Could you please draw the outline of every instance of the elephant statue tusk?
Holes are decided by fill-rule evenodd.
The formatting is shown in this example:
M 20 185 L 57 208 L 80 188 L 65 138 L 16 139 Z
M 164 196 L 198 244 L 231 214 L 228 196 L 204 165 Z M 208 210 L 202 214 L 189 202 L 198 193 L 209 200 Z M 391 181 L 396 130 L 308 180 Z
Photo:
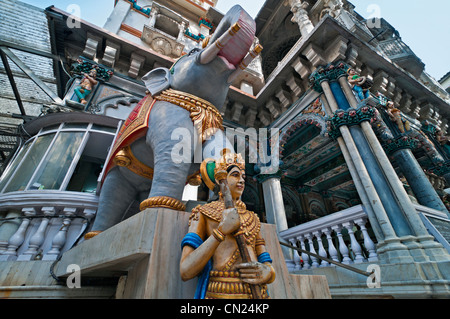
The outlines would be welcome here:
M 200 63 L 203 64 L 207 64 L 211 62 L 218 54 L 224 47 L 232 37 L 236 35 L 237 33 L 241 28 L 240 24 L 236 22 L 233 26 L 218 39 L 212 44 L 204 50 L 201 54 L 200 59 Z
M 257 44 L 254 49 L 249 52 L 239 64 L 237 69 L 230 75 L 228 79 L 228 83 L 232 83 L 248 66 L 260 53 L 263 49 L 263 47 L 259 44 Z

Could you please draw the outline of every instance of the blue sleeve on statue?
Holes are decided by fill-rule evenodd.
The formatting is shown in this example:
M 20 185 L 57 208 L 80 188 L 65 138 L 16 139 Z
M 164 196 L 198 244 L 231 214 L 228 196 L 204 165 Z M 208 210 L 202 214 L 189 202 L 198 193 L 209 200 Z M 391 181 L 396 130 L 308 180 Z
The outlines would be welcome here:
M 261 254 L 258 257 L 258 262 L 263 263 L 268 262 L 272 263 L 272 260 L 269 253 L 267 252 L 265 252 Z
M 209 281 L 209 275 L 212 268 L 212 260 L 210 259 L 198 277 L 198 282 L 195 294 L 194 299 L 204 299 L 205 297 Z M 194 233 L 188 233 L 183 239 L 181 244 L 181 248 L 187 245 L 195 249 L 199 247 L 203 242 L 200 236 Z

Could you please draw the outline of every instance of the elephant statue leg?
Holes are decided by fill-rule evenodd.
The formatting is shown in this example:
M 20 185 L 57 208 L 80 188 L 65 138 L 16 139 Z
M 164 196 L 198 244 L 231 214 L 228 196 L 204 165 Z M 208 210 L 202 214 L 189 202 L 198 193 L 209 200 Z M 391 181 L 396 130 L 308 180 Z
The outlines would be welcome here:
M 164 207 L 182 211 L 186 208 L 181 201 L 186 179 L 191 169 L 193 160 L 193 153 L 191 149 L 194 141 L 194 128 L 188 112 L 182 109 L 178 106 L 167 102 L 159 101 L 153 107 L 149 121 L 149 128 L 147 133 L 146 140 L 153 151 L 154 157 L 154 173 L 151 190 L 148 199 L 141 203 L 141 210 L 151 207 Z M 183 133 L 182 139 L 186 143 L 186 147 L 183 149 L 186 157 L 181 162 L 174 158 L 174 151 L 180 143 L 180 133 Z
M 129 182 L 127 178 L 124 177 L 121 171 L 122 168 L 116 167 L 109 172 L 106 178 L 99 200 L 99 208 L 96 215 L 96 218 L 92 227 L 92 230 L 96 232 L 101 232 L 111 227 L 120 222 L 129 207 L 137 197 L 138 193 L 133 184 Z M 118 196 L 120 196 L 120 201 L 116 200 Z

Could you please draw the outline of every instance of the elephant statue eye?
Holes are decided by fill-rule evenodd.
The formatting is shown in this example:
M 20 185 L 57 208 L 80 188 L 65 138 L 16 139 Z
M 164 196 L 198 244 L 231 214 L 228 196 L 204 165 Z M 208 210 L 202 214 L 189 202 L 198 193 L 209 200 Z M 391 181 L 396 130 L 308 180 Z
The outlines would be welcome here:
M 191 50 L 188 54 L 188 56 L 190 56 L 196 53 L 197 52 L 201 51 L 201 49 L 197 48 L 195 48 Z

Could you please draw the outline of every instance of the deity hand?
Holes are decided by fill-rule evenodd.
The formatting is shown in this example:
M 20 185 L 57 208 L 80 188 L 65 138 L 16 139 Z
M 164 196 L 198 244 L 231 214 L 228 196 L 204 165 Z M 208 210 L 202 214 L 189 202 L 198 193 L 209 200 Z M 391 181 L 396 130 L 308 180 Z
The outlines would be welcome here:
M 363 76 L 361 76 L 358 82 L 358 85 L 361 85 L 365 83 L 367 79 L 367 77 Z
M 240 225 L 240 220 L 239 215 L 236 208 L 232 208 L 228 209 L 225 209 L 223 212 L 222 216 L 223 216 L 221 221 L 219 224 L 218 229 L 225 235 L 226 235 L 230 234 L 239 229 Z
M 274 273 L 273 269 L 270 265 L 257 262 L 250 262 L 248 263 L 241 263 L 236 266 L 239 270 L 241 279 L 245 282 L 251 284 L 260 284 L 271 283 L 269 282 L 272 278 Z

